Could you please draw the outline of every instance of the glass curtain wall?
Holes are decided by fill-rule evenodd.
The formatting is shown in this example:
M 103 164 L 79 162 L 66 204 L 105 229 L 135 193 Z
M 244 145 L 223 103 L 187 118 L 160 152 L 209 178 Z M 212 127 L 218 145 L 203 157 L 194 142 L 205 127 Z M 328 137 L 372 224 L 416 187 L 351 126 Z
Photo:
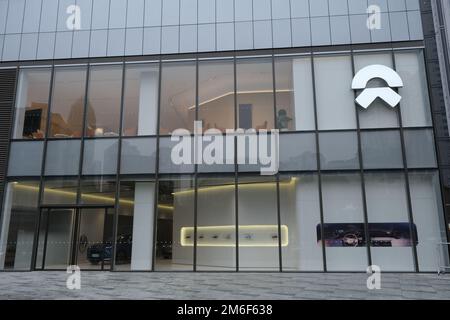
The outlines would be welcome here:
M 364 271 L 370 261 L 389 271 L 431 271 L 437 256 L 433 244 L 446 238 L 438 176 L 436 154 L 423 66 L 423 54 L 419 49 L 394 52 L 323 54 L 265 57 L 244 57 L 82 66 L 55 66 L 52 82 L 52 68 L 21 69 L 18 86 L 14 132 L 10 155 L 1 237 L 1 267 L 7 269 L 27 269 L 31 264 L 31 249 L 26 244 L 38 218 L 39 205 L 100 205 L 117 206 L 116 240 L 107 232 L 107 243 L 115 243 L 115 270 L 146 271 L 196 270 L 201 271 L 267 270 L 272 271 Z M 202 121 L 202 129 L 213 129 L 205 139 L 205 147 L 231 128 L 280 129 L 280 173 L 274 176 L 261 176 L 257 166 L 173 164 L 172 149 L 175 144 L 168 135 L 180 128 L 192 131 L 195 118 Z M 404 81 L 401 104 L 394 109 L 376 101 L 368 110 L 358 107 L 353 99 L 360 93 L 351 91 L 352 74 L 373 63 L 397 69 Z M 109 218 L 101 220 L 100 213 L 86 212 L 88 220 L 95 217 L 104 222 L 100 228 L 110 229 Z M 191 155 L 194 150 L 194 139 L 186 137 Z M 381 80 L 369 82 L 370 87 L 385 86 Z M 39 200 L 40 181 L 44 189 Z

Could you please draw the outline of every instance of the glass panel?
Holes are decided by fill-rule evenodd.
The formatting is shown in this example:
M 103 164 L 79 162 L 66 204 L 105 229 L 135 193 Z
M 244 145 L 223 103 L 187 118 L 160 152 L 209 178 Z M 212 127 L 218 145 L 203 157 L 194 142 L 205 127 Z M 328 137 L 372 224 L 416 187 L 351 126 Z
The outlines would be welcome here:
M 436 153 L 434 148 L 435 144 L 432 130 L 404 130 L 405 149 L 407 162 L 409 168 L 428 168 L 437 166 L 436 159 Z
M 425 172 L 410 172 L 409 177 L 412 207 L 414 222 L 417 228 L 418 238 L 417 251 L 420 271 L 425 271 L 436 272 L 436 262 L 440 260 L 440 265 L 444 265 L 448 266 L 448 251 L 445 245 L 436 249 L 437 243 L 446 242 L 446 227 L 444 218 L 438 173 L 433 171 Z
M 162 69 L 161 91 L 160 130 L 160 134 L 170 134 L 175 130 L 181 128 L 187 129 L 192 132 L 195 118 L 196 90 L 195 80 L 196 78 L 196 67 L 194 62 L 184 62 L 182 63 L 167 63 L 163 64 Z
M 186 136 L 180 137 L 180 142 L 174 142 L 169 138 L 160 138 L 159 153 L 159 173 L 193 173 L 195 168 L 193 164 L 194 155 L 193 150 L 194 141 L 192 137 Z M 174 154 L 171 153 L 174 151 Z
M 366 169 L 389 168 L 402 168 L 403 166 L 402 151 L 399 132 L 397 131 L 381 131 L 377 132 L 361 132 L 362 153 L 364 168 Z
M 62 140 L 58 141 L 48 141 L 46 155 L 45 171 L 45 175 L 53 176 L 62 175 L 77 175 L 79 170 L 80 152 L 81 144 L 80 140 Z
M 41 141 L 30 142 L 15 142 L 11 143 L 10 156 L 8 166 L 8 176 L 38 176 L 41 174 L 41 170 L 43 153 L 43 142 Z
M 319 135 L 321 168 L 324 170 L 345 169 L 359 169 L 358 141 L 356 132 L 334 132 L 332 133 L 320 133 Z
M 138 174 L 153 173 L 155 172 L 156 156 L 156 138 L 138 138 L 134 139 L 122 139 L 121 174 Z
M 124 112 L 123 127 L 123 135 L 128 136 L 155 135 L 157 130 L 158 99 L 159 89 L 159 66 L 154 64 L 145 64 L 143 65 L 127 65 L 125 76 Z
M 363 214 L 363 207 L 360 174 L 339 174 L 326 174 L 322 175 L 322 191 L 324 222 L 323 234 L 319 224 L 316 226 L 318 243 L 325 242 L 326 250 L 327 270 L 332 271 L 365 271 L 368 263 Z
M 84 144 L 83 175 L 98 175 L 115 174 L 117 170 L 118 140 L 114 139 L 98 139 L 94 140 L 86 140 Z
M 276 58 L 275 63 L 276 96 L 277 108 L 276 122 L 277 129 L 282 131 L 295 130 L 315 130 L 314 101 L 313 86 L 311 62 L 311 58 Z
M 115 270 L 138 271 L 151 271 L 153 258 L 153 243 L 154 239 L 153 235 L 154 215 L 155 187 L 155 182 L 152 180 L 139 179 L 139 180 L 122 181 L 120 187 L 120 205 L 118 219 L 116 246 L 116 261 Z
M 275 271 L 279 270 L 279 240 L 277 216 L 277 190 L 276 183 L 273 177 L 264 177 L 263 176 L 239 176 L 238 193 L 239 231 L 239 270 L 256 270 Z M 286 246 L 287 242 L 287 230 L 286 226 L 282 226 L 281 242 L 282 246 Z
M 199 121 L 202 121 L 204 131 L 211 129 L 217 129 L 225 133 L 225 129 L 234 129 L 234 65 L 233 61 L 199 61 L 198 87 L 199 93 L 199 108 L 198 113 Z
M 58 205 L 71 204 L 75 204 L 77 199 L 77 195 L 78 181 L 74 179 L 66 178 L 68 179 L 49 179 L 44 182 L 43 204 L 47 205 L 51 205 L 53 204 Z
M 356 123 L 354 94 L 350 88 L 352 81 L 352 62 L 350 56 L 336 56 L 320 57 L 314 58 L 315 74 L 315 79 L 317 102 L 318 125 L 320 130 L 335 129 L 356 129 Z
M 43 245 L 44 247 L 44 251 L 43 268 L 47 270 L 58 269 L 60 270 L 65 269 L 71 264 L 71 255 L 73 247 L 73 233 L 76 210 L 74 209 L 53 209 L 47 211 L 47 225 L 45 229 L 46 233 Z
M 281 225 L 287 227 L 288 233 L 288 243 L 282 247 L 282 260 L 283 271 L 323 271 L 323 264 L 322 247 L 317 241 L 316 227 L 320 222 L 320 205 L 319 198 L 318 179 L 317 175 L 303 175 L 289 176 L 285 175 L 280 177 L 280 207 Z
M 89 84 L 88 110 L 86 124 L 86 136 L 91 137 L 110 137 L 119 135 L 120 117 L 120 112 L 122 80 L 122 66 L 95 66 L 91 68 Z
M 40 139 L 45 137 L 48 109 L 48 104 L 51 76 L 51 69 L 46 68 L 44 69 L 22 69 L 20 72 L 17 94 L 17 98 L 15 116 L 15 123 L 13 135 L 13 139 Z
M 29 270 L 31 265 L 31 261 L 35 226 L 36 220 L 38 215 L 39 181 L 22 181 L 20 182 L 12 182 L 8 183 L 4 199 L 0 240 L 0 269 Z
M 197 270 L 236 271 L 236 236 L 235 213 L 235 179 L 233 175 L 228 176 L 218 175 L 198 176 L 197 209 Z
M 315 134 L 313 133 L 305 133 L 301 134 L 286 134 L 280 135 L 280 170 L 286 171 L 295 170 L 317 170 L 317 156 Z
M 242 59 L 237 62 L 237 95 L 238 128 L 246 129 L 253 128 L 257 130 L 274 128 L 274 111 L 273 82 L 272 63 L 270 59 Z
M 160 179 L 158 191 L 158 204 L 155 254 L 155 270 L 160 271 L 187 270 L 193 270 L 193 240 L 195 183 L 193 177 L 187 176 L 185 177 L 165 177 Z
M 429 101 L 428 88 L 423 53 L 422 51 L 408 51 L 406 52 L 399 52 L 395 53 L 396 68 L 404 83 L 404 87 L 399 89 L 399 93 L 402 97 L 401 104 L 400 102 L 403 124 L 404 127 L 430 126 L 432 125 Z
M 53 95 L 51 109 L 50 137 L 60 138 L 75 137 L 81 137 L 82 133 L 82 127 L 84 111 L 86 78 L 86 67 L 73 67 L 69 68 L 55 68 Z
M 365 181 L 366 195 L 369 225 L 369 230 L 371 237 L 371 252 L 373 264 L 380 266 L 381 270 L 390 271 L 413 271 L 413 255 L 407 203 L 406 194 L 405 178 L 403 173 L 365 173 Z
M 114 206 L 115 204 L 116 186 L 115 179 L 100 177 L 94 178 L 86 178 L 82 179 L 81 184 L 81 203 L 88 205 L 99 205 Z
M 76 258 L 76 263 L 81 269 L 98 270 L 110 270 L 111 257 L 113 246 L 113 229 L 114 209 L 98 208 L 93 209 L 79 209 L 79 222 L 77 236 L 75 239 L 77 247 Z
M 398 127 L 398 114 L 396 108 L 392 108 L 379 99 L 377 99 L 366 109 L 358 106 L 358 110 L 360 125 L 361 128 L 381 128 Z M 391 53 L 383 53 L 381 54 L 361 54 L 355 55 L 354 60 L 356 73 L 365 67 L 371 65 L 378 64 L 393 68 L 392 57 Z M 368 83 L 368 87 L 384 87 L 387 85 L 384 81 L 377 78 L 372 80 Z M 362 92 L 358 90 L 358 95 Z

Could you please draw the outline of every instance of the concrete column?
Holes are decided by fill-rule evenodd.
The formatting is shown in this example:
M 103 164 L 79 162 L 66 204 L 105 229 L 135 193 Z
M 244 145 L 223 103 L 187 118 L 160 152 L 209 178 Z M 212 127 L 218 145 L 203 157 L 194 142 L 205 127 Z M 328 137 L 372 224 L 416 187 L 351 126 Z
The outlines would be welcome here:
M 152 266 L 153 252 L 153 233 L 154 211 L 154 197 L 155 185 L 151 182 L 136 182 L 135 185 L 134 210 L 133 227 L 133 236 L 131 266 L 131 270 L 150 270 Z
M 5 200 L 3 209 L 3 213 L 1 222 L 2 222 L 0 234 L 0 269 L 3 269 L 4 267 L 6 253 L 10 222 L 12 204 L 13 196 L 13 184 L 9 184 L 6 191 Z
M 158 85 L 159 79 L 158 72 L 154 71 L 150 71 L 141 73 L 140 84 L 139 110 L 138 121 L 138 132 L 137 132 L 139 136 L 146 135 L 152 135 L 156 134 L 157 130 L 157 115 L 158 93 Z

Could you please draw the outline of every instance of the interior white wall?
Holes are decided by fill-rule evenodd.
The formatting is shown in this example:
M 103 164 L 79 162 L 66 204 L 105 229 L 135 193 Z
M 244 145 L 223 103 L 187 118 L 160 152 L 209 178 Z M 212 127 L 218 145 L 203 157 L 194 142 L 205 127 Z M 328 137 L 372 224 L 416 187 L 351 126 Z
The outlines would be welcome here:
M 314 100 L 313 93 L 311 60 L 309 58 L 305 59 L 294 59 L 292 67 L 293 69 L 293 83 L 295 107 L 295 113 L 293 116 L 295 123 L 295 130 L 315 130 Z
M 151 182 L 136 182 L 135 184 L 134 205 L 132 253 L 131 262 L 131 270 L 151 270 L 153 258 L 153 234 L 154 212 L 154 199 L 155 185 Z
M 139 106 L 138 127 L 138 135 L 152 135 L 156 134 L 157 118 L 158 92 L 159 75 L 157 71 L 151 71 L 147 72 L 142 72 L 140 76 Z

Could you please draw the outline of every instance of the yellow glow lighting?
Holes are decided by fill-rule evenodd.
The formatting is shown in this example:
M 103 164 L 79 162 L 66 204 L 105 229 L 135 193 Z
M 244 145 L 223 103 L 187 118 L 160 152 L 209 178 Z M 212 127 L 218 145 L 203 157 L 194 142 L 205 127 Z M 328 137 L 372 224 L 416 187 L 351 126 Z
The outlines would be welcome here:
M 115 203 L 115 199 L 110 197 L 97 195 L 85 194 L 81 194 L 81 198 L 88 199 L 110 203 Z M 76 197 L 76 192 L 59 190 L 55 189 L 45 188 L 44 192 L 52 193 L 65 196 L 72 197 Z M 25 185 L 15 182 L 13 187 L 37 192 L 39 191 L 39 187 L 33 186 Z M 121 199 L 119 203 L 129 205 L 134 205 L 134 200 L 129 200 Z M 173 206 L 163 205 L 158 205 L 158 208 L 163 209 L 169 210 L 173 210 Z
M 247 240 L 241 239 L 242 233 L 254 233 L 267 232 L 267 236 L 271 233 L 275 233 L 278 235 L 278 225 L 244 225 L 239 227 L 240 238 L 239 241 L 239 247 L 278 247 L 278 239 L 272 243 L 250 240 L 246 243 Z M 235 235 L 236 225 L 229 225 L 227 226 L 201 226 L 197 227 L 197 236 L 201 233 L 211 234 L 214 235 L 220 232 L 228 234 Z M 219 239 L 221 240 L 212 239 L 206 242 L 199 239 L 197 239 L 197 247 L 235 247 L 235 238 L 231 237 L 230 239 Z M 193 240 L 191 236 L 188 240 L 186 237 L 194 234 L 194 227 L 182 227 L 180 231 L 180 240 L 181 246 L 193 246 Z M 281 225 L 281 247 L 287 247 L 289 243 L 288 236 L 288 227 L 285 225 Z
M 251 183 L 244 183 L 238 184 L 238 188 L 247 188 L 251 189 L 253 188 L 272 187 L 276 187 L 276 182 L 255 182 Z M 206 192 L 219 191 L 223 191 L 236 188 L 234 184 L 224 185 L 199 188 L 198 187 L 198 192 Z M 289 182 L 280 182 L 280 187 L 284 186 L 286 187 L 290 187 L 294 186 L 298 179 L 297 177 L 292 177 Z M 179 191 L 171 193 L 174 195 L 181 195 L 194 193 L 195 189 L 189 189 L 187 190 Z

